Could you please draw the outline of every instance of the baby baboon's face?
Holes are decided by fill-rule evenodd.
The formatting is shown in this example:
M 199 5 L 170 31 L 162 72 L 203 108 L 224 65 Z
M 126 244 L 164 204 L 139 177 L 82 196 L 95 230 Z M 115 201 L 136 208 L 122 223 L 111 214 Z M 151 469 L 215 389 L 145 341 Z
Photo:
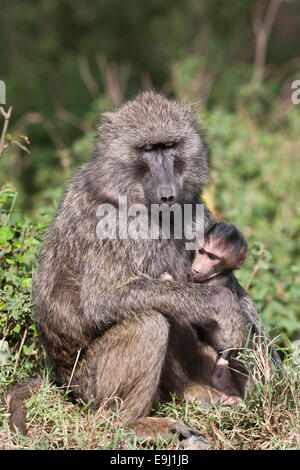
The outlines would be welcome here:
M 204 240 L 204 244 L 195 252 L 195 256 L 191 270 L 191 275 L 195 280 L 202 281 L 210 279 L 222 273 L 227 273 L 240 268 L 244 263 L 246 255 L 246 250 L 244 246 L 240 247 L 241 246 L 228 241 L 227 243 L 223 240 L 222 244 L 219 243 L 219 238 L 212 234 Z
M 193 277 L 200 281 L 207 280 L 225 271 L 231 253 L 228 250 L 222 251 L 215 246 L 214 240 L 211 239 L 209 242 L 204 242 L 203 246 L 198 249 L 195 253 L 195 257 L 192 266 L 191 271 L 192 277 Z

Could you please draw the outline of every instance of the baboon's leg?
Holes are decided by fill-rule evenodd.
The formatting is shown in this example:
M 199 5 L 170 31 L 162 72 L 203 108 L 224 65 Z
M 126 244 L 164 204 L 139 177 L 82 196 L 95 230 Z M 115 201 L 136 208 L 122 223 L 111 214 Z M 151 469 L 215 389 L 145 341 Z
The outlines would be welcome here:
M 169 324 L 161 314 L 155 311 L 141 313 L 139 319 L 125 321 L 111 328 L 102 336 L 97 338 L 91 343 L 81 359 L 79 367 L 72 382 L 75 395 L 87 400 L 93 397 L 93 407 L 97 408 L 102 400 L 112 396 L 122 399 L 121 410 L 126 412 L 122 415 L 125 422 L 130 422 L 149 413 L 154 394 L 157 388 L 167 347 L 169 330 Z
M 93 407 L 97 408 L 103 399 L 112 396 L 116 396 L 123 400 L 119 410 L 124 411 L 121 420 L 137 433 L 140 439 L 151 437 L 153 439 L 154 433 L 168 436 L 177 432 L 183 437 L 187 437 L 192 434 L 197 435 L 197 431 L 190 428 L 183 423 L 167 418 L 153 418 L 147 417 L 150 411 L 153 399 L 157 389 L 168 344 L 169 330 L 169 323 L 158 311 L 142 312 L 140 317 L 134 321 L 125 321 L 113 327 L 91 344 L 83 356 L 75 373 L 75 377 L 72 383 L 75 395 L 87 400 L 94 396 Z

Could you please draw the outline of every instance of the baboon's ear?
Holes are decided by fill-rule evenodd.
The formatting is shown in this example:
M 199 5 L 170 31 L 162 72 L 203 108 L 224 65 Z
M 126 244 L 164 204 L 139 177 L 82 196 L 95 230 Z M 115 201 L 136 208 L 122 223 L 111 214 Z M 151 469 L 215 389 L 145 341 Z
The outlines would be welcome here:
M 98 129 L 101 130 L 109 127 L 112 125 L 114 125 L 115 116 L 113 112 L 108 111 L 101 114 L 100 124 L 98 125 Z
M 246 259 L 247 253 L 247 249 L 243 248 L 242 248 L 239 253 L 236 265 L 236 269 L 240 269 L 244 263 Z
M 199 100 L 198 102 L 186 103 L 184 103 L 180 104 L 182 113 L 182 117 L 185 117 L 186 121 L 197 128 L 197 129 L 201 129 L 203 124 L 202 121 L 202 115 L 200 107 Z
M 199 99 L 198 101 L 194 101 L 188 104 L 187 106 L 187 110 L 195 116 L 200 119 L 199 116 L 200 116 L 203 109 L 203 105 L 201 101 Z

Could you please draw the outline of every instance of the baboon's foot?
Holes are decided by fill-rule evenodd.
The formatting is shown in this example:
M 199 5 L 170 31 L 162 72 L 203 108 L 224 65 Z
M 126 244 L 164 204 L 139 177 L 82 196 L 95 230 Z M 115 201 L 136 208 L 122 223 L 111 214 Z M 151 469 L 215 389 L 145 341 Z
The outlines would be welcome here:
M 192 437 L 199 437 L 200 433 L 196 429 L 189 426 L 180 421 L 170 418 L 143 417 L 132 423 L 127 426 L 134 431 L 138 435 L 139 440 L 145 440 L 150 442 L 155 443 L 156 436 L 160 436 L 164 438 L 171 438 L 174 434 L 178 434 L 178 440 L 183 442 L 188 439 Z
M 201 405 L 208 406 L 214 403 L 218 403 L 225 394 L 215 389 L 208 386 L 201 385 L 197 383 L 190 383 L 186 388 L 184 392 L 184 397 L 188 399 L 188 401 L 192 401 L 197 400 Z
M 236 396 L 233 395 L 229 396 L 225 394 L 221 396 L 220 403 L 220 404 L 224 406 L 231 406 L 239 404 L 243 401 L 240 397 Z
M 197 400 L 202 405 L 206 407 L 211 405 L 215 403 L 219 403 L 224 406 L 232 406 L 241 403 L 242 399 L 238 396 L 234 395 L 228 395 L 213 388 L 206 386 L 200 385 L 196 383 L 192 383 L 187 386 L 185 390 L 184 395 L 189 401 Z

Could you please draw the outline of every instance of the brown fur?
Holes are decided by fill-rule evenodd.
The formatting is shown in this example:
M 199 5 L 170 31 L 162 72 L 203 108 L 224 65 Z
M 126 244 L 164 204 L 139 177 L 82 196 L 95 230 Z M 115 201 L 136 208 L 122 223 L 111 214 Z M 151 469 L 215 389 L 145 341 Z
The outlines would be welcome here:
M 18 383 L 16 386 L 14 385 L 5 391 L 1 398 L 2 404 L 6 406 L 10 415 L 10 430 L 13 432 L 18 432 L 23 435 L 27 433 L 25 421 L 26 415 L 25 411 L 23 407 L 25 401 L 30 397 L 32 393 L 37 393 L 40 389 L 43 383 L 39 377 L 35 379 L 31 379 L 26 382 L 22 383 Z
M 177 168 L 178 199 L 181 204 L 200 202 L 199 195 L 208 175 L 207 150 L 197 129 L 197 124 L 189 106 L 169 100 L 153 92 L 146 92 L 112 112 L 104 114 L 93 158 L 86 162 L 71 181 L 55 218 L 45 237 L 40 266 L 35 287 L 35 315 L 40 336 L 59 384 L 67 384 L 73 371 L 72 385 L 75 396 L 87 401 L 92 398 L 94 407 L 98 407 L 102 399 L 116 393 L 123 401 L 124 421 L 130 423 L 149 414 L 153 399 L 168 399 L 171 392 L 181 395 L 190 382 L 211 387 L 211 379 L 218 352 L 229 347 L 242 348 L 247 335 L 249 322 L 258 322 L 258 317 L 251 301 L 236 282 L 239 302 L 227 288 L 201 286 L 186 282 L 185 273 L 191 261 L 191 253 L 185 250 L 184 240 L 101 240 L 96 236 L 97 208 L 100 203 L 118 201 L 118 195 L 127 195 L 131 202 L 141 202 L 150 206 L 155 196 L 152 182 L 147 186 L 140 176 L 138 147 L 170 141 L 179 141 L 181 163 Z M 145 428 L 165 433 L 175 428 L 168 420 L 150 420 L 146 418 Z M 175 280 L 163 282 L 157 279 L 162 271 L 170 272 Z M 194 326 L 205 331 L 205 343 L 199 340 Z M 206 211 L 206 228 L 213 223 L 212 216 Z M 143 421 L 139 419 L 139 431 L 143 436 Z M 76 370 L 72 370 L 79 353 Z

